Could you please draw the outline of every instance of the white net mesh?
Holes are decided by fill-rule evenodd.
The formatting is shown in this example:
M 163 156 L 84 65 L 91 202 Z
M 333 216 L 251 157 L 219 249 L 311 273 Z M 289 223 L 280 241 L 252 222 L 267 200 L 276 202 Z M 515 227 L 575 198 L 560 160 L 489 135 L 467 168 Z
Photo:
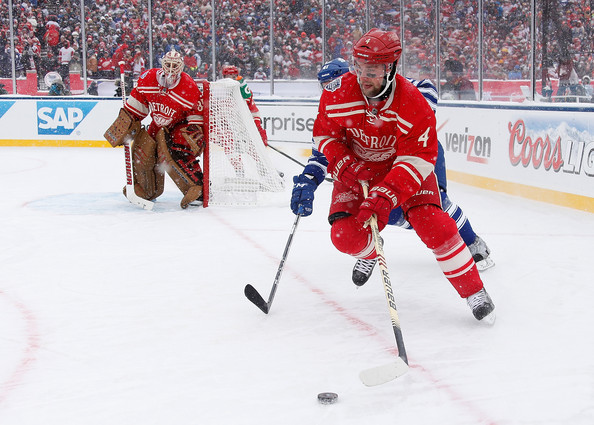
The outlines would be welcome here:
M 284 191 L 284 183 L 268 156 L 267 152 L 249 109 L 239 90 L 239 82 L 229 79 L 224 79 L 210 84 L 209 115 L 209 171 L 208 176 L 209 192 L 208 205 L 257 205 L 262 198 L 261 194 Z

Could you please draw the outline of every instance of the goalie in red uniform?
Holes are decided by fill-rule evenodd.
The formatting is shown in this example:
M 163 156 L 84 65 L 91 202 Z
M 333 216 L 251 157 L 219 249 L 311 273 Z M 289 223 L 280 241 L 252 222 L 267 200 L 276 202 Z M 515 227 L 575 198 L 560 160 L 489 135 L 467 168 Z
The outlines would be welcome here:
M 203 131 L 204 118 L 202 92 L 190 76 L 183 72 L 184 62 L 179 52 L 172 50 L 162 58 L 162 67 L 150 69 L 141 75 L 136 86 L 131 92 L 117 118 L 105 135 L 106 139 L 114 146 L 122 145 L 125 139 L 132 136 L 134 140 L 132 151 L 135 193 L 140 197 L 149 200 L 154 200 L 163 193 L 165 171 L 171 177 L 184 196 L 180 204 L 183 209 L 202 197 L 203 175 L 199 160 L 204 148 Z M 141 128 L 140 123 L 149 114 L 152 120 L 147 129 Z
M 372 29 L 357 42 L 353 51 L 353 72 L 331 82 L 321 96 L 318 114 L 314 124 L 313 135 L 319 151 L 328 159 L 328 170 L 335 180 L 329 215 L 332 242 L 338 250 L 358 258 L 371 259 L 376 257 L 375 248 L 368 222 L 372 215 L 376 216 L 380 232 L 386 226 L 392 209 L 401 206 L 407 219 L 423 242 L 434 254 L 442 271 L 461 297 L 466 299 L 476 319 L 492 324 L 495 319 L 494 304 L 485 290 L 470 252 L 459 235 L 456 224 L 441 208 L 441 200 L 434 169 L 438 148 L 435 115 L 422 95 L 414 85 L 395 72 L 402 50 L 400 41 L 396 33 Z M 368 182 L 370 189 L 368 196 L 364 198 L 361 182 Z

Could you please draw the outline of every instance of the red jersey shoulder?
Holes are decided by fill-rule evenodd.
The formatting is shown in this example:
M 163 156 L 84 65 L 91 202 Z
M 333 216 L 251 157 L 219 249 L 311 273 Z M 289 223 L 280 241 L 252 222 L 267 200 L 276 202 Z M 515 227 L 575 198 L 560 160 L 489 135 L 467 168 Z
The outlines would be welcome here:
M 356 76 L 352 73 L 348 72 L 327 85 L 323 91 L 320 101 L 320 105 L 333 105 L 351 102 L 357 100 L 362 100 L 362 95 L 360 91 Z
M 137 87 L 140 86 L 140 87 L 149 86 L 156 86 L 157 84 L 157 79 L 156 75 L 158 70 L 158 68 L 153 68 L 146 71 L 142 74 L 140 75 L 137 83 Z
M 398 103 L 399 114 L 411 116 L 414 115 L 420 115 L 421 118 L 426 114 L 430 116 L 434 116 L 433 111 L 426 100 L 417 87 L 416 87 L 404 77 L 398 74 L 396 76 L 396 92 L 394 98 L 397 99 Z M 411 110 L 415 114 L 408 113 L 406 112 Z
M 201 92 L 198 87 L 195 81 L 186 73 L 182 72 L 179 83 L 175 88 L 175 91 L 192 103 L 196 103 L 201 97 Z

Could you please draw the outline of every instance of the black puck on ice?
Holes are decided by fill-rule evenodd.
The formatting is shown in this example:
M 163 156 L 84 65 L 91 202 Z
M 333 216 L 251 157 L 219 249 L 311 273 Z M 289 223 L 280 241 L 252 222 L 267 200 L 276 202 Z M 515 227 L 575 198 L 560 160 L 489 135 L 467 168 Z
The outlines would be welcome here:
M 331 392 L 324 392 L 318 394 L 318 401 L 322 404 L 332 404 L 336 402 L 338 398 L 338 394 Z

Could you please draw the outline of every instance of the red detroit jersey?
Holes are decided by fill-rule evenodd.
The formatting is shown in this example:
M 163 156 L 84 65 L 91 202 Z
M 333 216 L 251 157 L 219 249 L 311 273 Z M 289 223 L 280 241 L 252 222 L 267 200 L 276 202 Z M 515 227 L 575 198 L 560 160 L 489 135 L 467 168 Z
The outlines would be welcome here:
M 437 135 L 435 127 L 435 115 L 418 89 L 400 75 L 396 75 L 395 85 L 387 99 L 375 105 L 370 105 L 367 99 L 361 92 L 355 74 L 348 73 L 328 85 L 321 96 L 318 115 L 314 124 L 313 135 L 320 151 L 325 154 L 331 164 L 345 155 L 353 154 L 360 160 L 365 161 L 367 166 L 374 170 L 387 172 L 400 163 L 414 168 L 423 179 L 432 171 L 437 155 Z
M 180 79 L 174 87 L 166 89 L 158 82 L 163 80 L 162 69 L 154 68 L 147 71 L 139 78 L 137 86 L 132 90 L 126 102 L 124 108 L 141 120 L 150 114 L 152 121 L 147 132 L 154 137 L 158 130 L 163 127 L 170 127 L 185 119 L 190 124 L 202 125 L 204 121 L 203 112 L 204 103 L 202 99 L 202 92 L 198 89 L 197 85 L 189 75 L 182 72 Z

